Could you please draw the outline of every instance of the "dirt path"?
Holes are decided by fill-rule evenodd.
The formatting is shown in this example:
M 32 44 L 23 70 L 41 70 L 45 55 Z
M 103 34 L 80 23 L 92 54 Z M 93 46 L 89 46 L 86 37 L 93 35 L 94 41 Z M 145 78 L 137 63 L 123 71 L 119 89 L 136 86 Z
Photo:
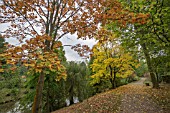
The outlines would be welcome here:
M 142 77 L 141 77 L 139 81 L 136 81 L 129 84 L 134 85 L 145 85 L 143 84 L 144 82 L 144 81 L 148 78 Z
M 122 90 L 125 92 L 120 95 L 122 95 L 121 98 L 121 104 L 119 108 L 119 113 L 165 113 L 162 108 L 158 105 L 152 100 L 150 95 L 145 91 L 146 86 L 144 86 L 143 82 L 147 79 L 145 78 L 141 78 L 140 80 L 129 84 L 125 86 L 121 87 L 121 91 Z

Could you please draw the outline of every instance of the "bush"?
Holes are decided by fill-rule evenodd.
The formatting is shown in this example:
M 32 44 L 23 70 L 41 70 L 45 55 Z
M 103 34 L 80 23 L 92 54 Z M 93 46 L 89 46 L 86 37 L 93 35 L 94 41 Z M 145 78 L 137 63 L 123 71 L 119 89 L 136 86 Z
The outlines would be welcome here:
M 117 87 L 128 84 L 128 82 L 126 78 L 116 78 L 116 87 Z
M 19 89 L 15 88 L 14 87 L 11 91 L 11 95 L 15 96 L 19 93 Z
M 21 81 L 19 77 L 20 76 L 13 76 L 15 77 L 7 78 L 7 80 L 5 80 L 5 81 L 6 86 L 4 87 L 11 89 L 15 88 L 15 87 L 19 88 L 21 85 Z
M 140 78 L 141 77 L 135 76 L 133 79 L 133 81 L 138 81 Z

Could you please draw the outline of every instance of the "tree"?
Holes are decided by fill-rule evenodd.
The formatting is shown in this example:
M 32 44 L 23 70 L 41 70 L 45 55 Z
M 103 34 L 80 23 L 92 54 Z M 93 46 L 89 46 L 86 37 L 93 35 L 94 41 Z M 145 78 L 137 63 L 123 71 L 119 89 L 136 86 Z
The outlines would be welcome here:
M 78 100 L 81 101 L 85 99 L 86 98 L 87 86 L 86 87 L 87 83 L 86 77 L 87 75 L 87 71 L 86 71 L 87 69 L 86 64 L 83 62 L 78 62 L 78 63 L 71 61 L 72 62 L 68 62 L 68 64 L 66 66 L 67 72 L 67 76 L 68 76 L 65 83 L 66 83 L 66 87 L 67 97 L 68 99 L 69 97 L 70 105 L 73 104 L 74 104 L 74 98 L 77 97 L 78 97 Z
M 155 64 L 155 59 L 153 63 L 153 61 L 156 57 L 163 56 L 170 56 L 165 52 L 168 50 L 169 46 L 169 32 L 168 34 L 169 25 L 168 20 L 169 22 L 168 14 L 169 16 L 169 12 L 167 11 L 169 8 L 166 3 L 168 2 L 166 0 L 158 1 L 160 0 L 150 1 L 145 1 L 143 0 L 139 1 L 131 0 L 128 4 L 123 0 L 122 1 L 126 4 L 125 7 L 126 7 L 130 10 L 137 13 L 146 13 L 150 16 L 149 17 L 143 24 L 130 24 L 129 27 L 126 28 L 126 32 L 123 32 L 122 40 L 128 48 L 131 48 L 135 46 L 138 48 L 140 48 L 141 47 L 145 57 L 149 72 L 150 72 L 151 78 L 153 85 L 154 88 L 158 88 L 159 86 L 157 79 L 155 68 L 156 68 L 154 64 Z
M 7 43 L 5 41 L 5 40 L 0 33 L 0 54 L 2 54 L 6 49 L 5 43 L 6 45 Z
M 115 34 L 107 34 L 110 32 L 104 31 L 105 32 L 100 35 L 99 35 L 101 40 L 106 40 L 104 41 L 100 41 L 94 46 L 93 50 L 93 54 L 94 60 L 92 66 L 91 64 L 92 71 L 95 73 L 91 76 L 93 79 L 91 83 L 92 84 L 100 83 L 102 80 L 103 79 L 109 80 L 112 85 L 112 88 L 116 88 L 116 78 L 117 76 L 122 77 L 127 77 L 127 76 L 132 74 L 134 71 L 133 67 L 137 66 L 133 58 L 130 54 L 131 53 L 126 53 L 122 47 L 120 45 L 118 40 L 117 39 Z
M 67 94 L 65 86 L 66 85 L 65 81 L 66 79 L 57 80 L 56 82 L 56 75 L 59 76 L 56 74 L 60 74 L 59 73 L 55 74 L 55 73 L 50 72 L 49 76 L 45 76 L 44 89 L 43 96 L 44 94 L 43 101 L 44 105 L 42 106 L 44 106 L 43 111 L 47 112 L 51 112 L 55 110 L 66 106 L 65 99 L 66 101 L 66 92 Z M 62 65 L 65 66 L 67 62 L 66 61 L 65 52 L 62 46 L 60 47 L 54 51 L 58 55 L 59 59 L 60 60 Z
M 8 47 L 6 47 L 8 43 L 6 43 L 4 38 L 3 38 L 1 34 L 0 33 L 0 73 L 3 72 L 4 72 L 3 68 L 3 64 L 4 66 L 6 64 L 6 60 L 3 56 L 2 58 L 1 56 L 3 53 L 7 48 Z

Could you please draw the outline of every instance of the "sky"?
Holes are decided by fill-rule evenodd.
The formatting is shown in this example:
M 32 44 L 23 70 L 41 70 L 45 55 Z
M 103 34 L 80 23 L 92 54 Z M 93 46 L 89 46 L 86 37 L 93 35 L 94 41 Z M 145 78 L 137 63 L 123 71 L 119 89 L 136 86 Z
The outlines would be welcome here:
M 63 45 L 75 45 L 79 43 L 79 44 L 84 45 L 88 45 L 91 49 L 95 43 L 96 45 L 96 41 L 93 39 L 81 40 L 83 39 L 77 39 L 77 35 L 73 34 L 75 35 L 71 35 L 69 34 L 65 36 L 64 36 L 61 41 L 62 41 Z M 85 60 L 80 57 L 79 56 L 77 53 L 78 52 L 76 52 L 69 47 L 70 46 L 65 46 L 64 48 L 66 53 L 66 57 L 68 61 L 80 61 Z
M 74 45 L 78 44 L 78 43 L 83 45 L 87 45 L 92 48 L 95 43 L 96 45 L 96 41 L 93 39 L 81 40 L 83 39 L 77 39 L 77 35 L 76 34 L 70 35 L 72 34 L 67 34 L 69 35 L 65 35 L 62 39 L 61 37 L 61 43 L 62 41 L 63 45 Z M 78 53 L 73 50 L 72 50 L 70 46 L 66 46 L 64 47 L 65 53 L 65 55 L 67 59 L 67 61 L 83 61 L 86 59 L 81 58 L 78 54 Z M 16 40 L 18 39 L 12 38 L 8 38 L 10 39 L 6 39 L 6 41 L 13 45 L 16 45 L 20 43 Z M 5 30 L 7 29 L 9 24 L 0 24 L 0 33 L 1 33 Z

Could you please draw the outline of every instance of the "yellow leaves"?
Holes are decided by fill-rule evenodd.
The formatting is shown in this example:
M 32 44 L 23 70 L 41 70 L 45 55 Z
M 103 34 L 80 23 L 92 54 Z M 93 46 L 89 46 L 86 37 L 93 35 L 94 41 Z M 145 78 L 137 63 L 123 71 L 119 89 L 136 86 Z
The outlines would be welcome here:
M 4 69 L 0 68 L 0 73 L 5 71 L 4 70 Z
M 0 54 L 0 57 L 5 57 L 7 55 L 5 54 Z
M 55 63 L 55 65 L 59 66 L 61 64 L 59 60 L 56 60 Z
M 41 73 L 42 71 L 42 69 L 36 68 L 35 71 L 37 73 Z
M 43 60 L 44 60 L 43 55 L 39 55 L 38 58 L 38 59 Z
M 67 74 L 64 72 L 63 72 L 58 76 L 56 77 L 56 81 L 58 81 L 63 78 L 65 80 L 66 80 Z
M 91 66 L 93 72 L 95 72 L 101 69 L 101 64 L 97 63 L 93 63 Z
M 17 63 L 13 60 L 7 60 L 7 64 L 12 64 L 13 65 Z
M 92 80 L 90 83 L 92 85 L 97 84 L 95 83 L 100 83 L 100 77 L 97 75 L 99 74 L 95 74 L 91 76 Z
M 24 64 L 24 66 L 28 67 L 30 65 L 28 64 Z
M 15 47 L 15 51 L 18 52 L 22 52 L 23 51 L 21 47 Z
M 35 68 L 35 64 L 31 63 L 33 64 L 29 64 L 25 63 L 24 66 L 28 67 L 32 67 Z
M 52 70 L 52 65 L 50 63 L 47 68 L 50 70 Z
M 117 59 L 109 58 L 105 60 L 104 59 L 104 63 L 109 65 L 110 64 L 112 63 Z
M 132 68 L 132 66 L 135 66 L 136 64 L 133 58 L 130 54 L 130 53 L 125 52 L 125 51 L 118 43 L 116 39 L 116 35 L 112 34 L 106 34 L 107 39 L 104 41 L 102 36 L 101 41 L 102 42 L 98 42 L 93 48 L 93 57 L 95 58 L 93 62 L 93 64 L 91 64 L 92 72 L 95 74 L 91 76 L 92 80 L 92 84 L 100 82 L 100 79 L 104 79 L 109 80 L 107 79 L 112 79 L 114 78 L 114 74 L 119 77 L 125 78 L 130 75 L 134 72 Z M 102 33 L 106 33 L 104 30 L 100 32 Z
M 139 63 L 135 65 L 135 68 L 137 68 L 141 65 Z

